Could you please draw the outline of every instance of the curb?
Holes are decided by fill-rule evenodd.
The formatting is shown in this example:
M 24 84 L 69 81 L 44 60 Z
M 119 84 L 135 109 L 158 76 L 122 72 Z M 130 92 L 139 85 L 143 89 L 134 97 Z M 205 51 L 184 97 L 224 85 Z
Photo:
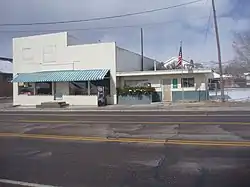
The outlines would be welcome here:
M 203 108 L 201 109 L 99 109 L 75 110 L 76 109 L 69 110 L 71 109 L 63 110 L 58 110 L 54 109 L 42 110 L 26 109 L 12 110 L 0 109 L 1 112 L 42 112 L 61 112 L 65 113 L 76 112 L 218 112 L 216 111 L 224 112 L 237 111 L 237 112 L 241 111 L 250 112 L 250 108 L 240 108 L 242 109 L 235 108 L 229 109 L 213 108 L 215 109 L 207 108 Z

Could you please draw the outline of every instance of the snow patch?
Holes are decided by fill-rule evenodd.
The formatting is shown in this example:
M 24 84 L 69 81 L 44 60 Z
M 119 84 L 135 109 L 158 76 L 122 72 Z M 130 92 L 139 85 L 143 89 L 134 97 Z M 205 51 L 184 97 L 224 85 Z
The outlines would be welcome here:
M 231 101 L 241 101 L 243 102 L 250 101 L 250 88 L 226 88 L 225 91 L 225 96 L 226 100 Z M 220 99 L 220 90 L 218 90 L 217 93 L 217 95 L 215 91 L 211 91 L 210 90 L 209 95 L 212 100 Z

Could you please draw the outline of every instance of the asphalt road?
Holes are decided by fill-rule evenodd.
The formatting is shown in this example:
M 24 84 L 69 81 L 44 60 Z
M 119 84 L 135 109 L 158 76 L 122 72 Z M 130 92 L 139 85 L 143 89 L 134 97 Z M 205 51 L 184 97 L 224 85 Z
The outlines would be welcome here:
M 250 140 L 250 112 L 242 112 L 236 111 L 234 112 L 219 113 L 211 112 L 198 112 L 122 112 L 88 112 L 84 113 L 76 112 L 52 113 L 44 112 L 40 113 L 36 112 L 31 113 L 23 112 L 6 112 L 0 113 L 0 133 L 27 134 L 57 135 L 66 136 L 96 137 L 107 138 L 145 138 L 167 140 L 173 139 L 182 140 L 216 140 L 233 141 L 246 141 Z
M 234 112 L 125 112 L 95 112 L 53 113 L 45 112 L 41 113 L 35 112 L 4 112 L 0 114 L 0 186 L 8 187 L 17 186 L 49 187 L 44 185 L 71 187 L 118 187 L 126 187 L 169 186 L 178 187 L 183 186 L 212 187 L 250 187 L 250 112 L 244 112 L 236 111 Z

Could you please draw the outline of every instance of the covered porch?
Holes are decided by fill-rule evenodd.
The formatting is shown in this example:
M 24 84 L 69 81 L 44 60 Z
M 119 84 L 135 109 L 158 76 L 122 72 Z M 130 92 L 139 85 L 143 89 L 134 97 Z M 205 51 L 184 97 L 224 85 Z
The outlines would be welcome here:
M 13 80 L 13 84 L 14 92 L 13 99 L 14 105 L 38 105 L 44 102 L 65 102 L 70 105 L 98 106 L 97 89 L 98 86 L 103 86 L 105 89 L 105 93 L 108 97 L 110 94 L 110 71 L 107 69 L 94 69 L 92 70 L 76 70 L 54 71 L 50 71 L 27 73 L 21 73 L 15 76 Z

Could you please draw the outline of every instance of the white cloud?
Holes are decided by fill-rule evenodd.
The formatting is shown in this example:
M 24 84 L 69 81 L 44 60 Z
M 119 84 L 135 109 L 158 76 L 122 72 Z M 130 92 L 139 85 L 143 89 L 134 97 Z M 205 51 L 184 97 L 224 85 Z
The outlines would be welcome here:
M 148 24 L 158 22 L 166 22 L 161 24 L 153 24 L 149 26 L 143 26 L 144 32 L 145 54 L 161 61 L 178 54 L 179 41 L 183 39 L 183 50 L 184 56 L 192 58 L 196 61 L 205 61 L 216 60 L 217 56 L 214 30 L 211 25 L 206 41 L 205 38 L 208 19 L 211 9 L 211 0 L 203 0 L 201 2 L 180 8 L 178 8 L 146 14 L 134 16 L 94 22 L 88 22 L 73 24 L 40 26 L 0 27 L 0 30 L 33 30 L 56 29 L 64 29 L 97 27 L 120 26 L 125 25 Z M 45 0 L 41 1 L 27 0 L 19 1 L 13 0 L 9 0 L 4 2 L 0 2 L 0 23 L 7 23 L 40 22 L 79 19 L 87 19 L 93 17 L 98 17 L 109 16 L 160 8 L 192 1 L 190 0 L 135 0 L 108 0 L 104 1 L 96 0 L 73 0 L 69 1 L 65 0 Z M 136 28 L 126 28 L 103 30 L 79 31 L 69 32 L 85 43 L 97 42 L 100 40 L 105 42 L 110 41 L 116 41 L 118 45 L 129 49 L 138 52 L 140 51 L 140 27 Z M 219 19 L 219 26 L 223 60 L 227 60 L 233 58 L 233 54 L 231 45 L 232 41 L 232 32 L 242 30 L 248 29 L 249 19 L 245 18 L 235 20 L 229 17 L 224 17 Z M 1 51 L 0 55 L 4 56 L 10 54 L 11 46 L 11 37 L 16 36 L 27 35 L 35 33 L 0 33 L 0 42 L 5 43 L 5 47 L 0 43 L 0 49 L 6 49 Z M 225 15 L 232 10 L 234 5 L 231 0 L 218 0 L 216 5 L 218 16 Z

